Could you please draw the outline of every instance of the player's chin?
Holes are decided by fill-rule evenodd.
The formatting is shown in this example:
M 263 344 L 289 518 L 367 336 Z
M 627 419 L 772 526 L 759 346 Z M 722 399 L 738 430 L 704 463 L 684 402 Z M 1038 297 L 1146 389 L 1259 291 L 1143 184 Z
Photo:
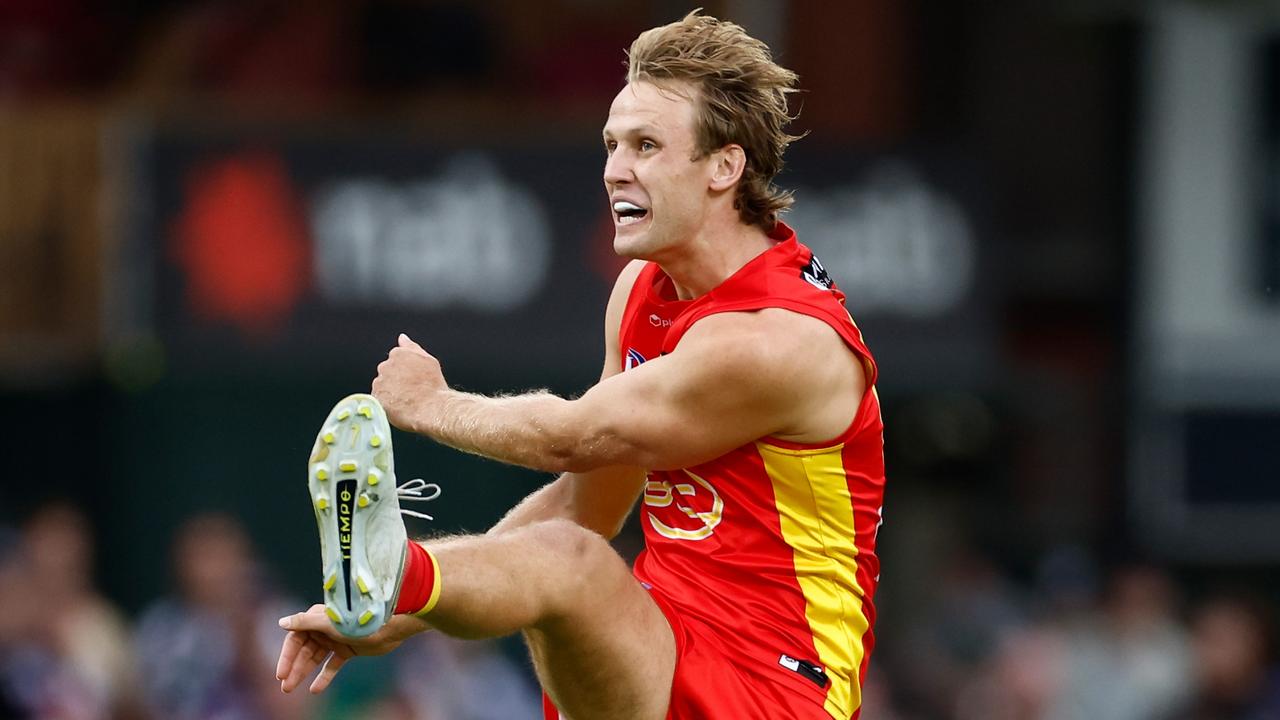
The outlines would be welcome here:
M 615 224 L 615 235 L 613 244 L 615 253 L 623 257 L 634 258 L 642 257 L 649 244 L 648 222 L 646 220 L 641 222 L 628 225 Z M 644 227 L 636 227 L 643 224 Z

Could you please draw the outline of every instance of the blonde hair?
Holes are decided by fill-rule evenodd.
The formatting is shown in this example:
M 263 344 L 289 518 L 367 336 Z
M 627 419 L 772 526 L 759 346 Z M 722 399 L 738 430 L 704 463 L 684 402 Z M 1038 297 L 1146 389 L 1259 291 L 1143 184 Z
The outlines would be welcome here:
M 741 26 L 693 11 L 679 21 L 645 31 L 631 44 L 625 63 L 628 83 L 644 81 L 662 85 L 672 82 L 687 82 L 696 88 L 695 106 L 696 160 L 729 144 L 738 144 L 745 150 L 746 164 L 736 192 L 734 205 L 744 223 L 772 231 L 780 215 L 793 204 L 792 192 L 779 189 L 772 182 L 783 166 L 783 153 L 789 144 L 800 137 L 787 134 L 784 128 L 794 117 L 788 114 L 787 96 L 796 91 L 797 74 L 776 64 L 767 45 L 747 34 Z

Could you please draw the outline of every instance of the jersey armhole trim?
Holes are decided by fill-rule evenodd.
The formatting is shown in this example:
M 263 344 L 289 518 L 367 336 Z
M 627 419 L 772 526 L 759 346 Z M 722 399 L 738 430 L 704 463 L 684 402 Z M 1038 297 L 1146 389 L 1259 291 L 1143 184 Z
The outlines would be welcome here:
M 631 327 L 635 319 L 636 311 L 645 301 L 647 294 L 646 286 L 651 283 L 655 268 L 659 267 L 654 263 L 648 262 L 638 272 L 629 291 L 619 324 L 616 340 L 619 350 L 619 360 L 622 365 L 621 369 L 625 368 L 627 349 L 623 340 L 629 335 Z

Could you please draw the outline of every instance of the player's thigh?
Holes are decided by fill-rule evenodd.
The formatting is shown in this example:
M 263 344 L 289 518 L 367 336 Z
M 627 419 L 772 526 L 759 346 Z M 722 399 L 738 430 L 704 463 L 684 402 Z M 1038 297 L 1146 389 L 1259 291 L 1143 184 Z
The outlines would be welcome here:
M 632 575 L 625 562 L 602 537 L 574 525 L 563 529 L 566 543 L 575 547 L 572 591 L 565 608 L 524 632 L 541 682 L 566 716 L 579 720 L 606 718 L 613 720 L 661 720 L 666 714 L 676 659 L 676 647 L 673 633 L 662 611 Z

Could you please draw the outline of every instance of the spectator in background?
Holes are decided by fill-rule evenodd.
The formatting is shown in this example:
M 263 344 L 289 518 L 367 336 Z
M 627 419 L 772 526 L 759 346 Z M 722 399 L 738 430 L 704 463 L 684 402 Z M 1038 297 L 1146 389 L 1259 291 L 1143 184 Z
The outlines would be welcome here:
M 1003 639 L 1025 626 L 1026 612 L 1024 595 L 990 559 L 960 542 L 941 566 L 929 603 L 922 611 L 921 621 L 913 624 L 900 650 L 899 659 L 903 682 L 918 706 L 913 709 L 929 717 L 950 716 L 962 693 L 971 694 L 977 691 L 968 687 L 999 648 Z
M 54 503 L 35 514 L 25 526 L 20 539 L 0 562 L 0 603 L 5 609 L 1 630 L 0 705 L 11 717 L 87 720 L 134 717 L 140 711 L 135 690 L 135 669 L 127 627 L 120 613 L 94 589 L 92 578 L 92 541 L 85 516 L 70 506 Z
M 1272 720 L 1280 717 L 1280 673 L 1275 664 L 1275 631 L 1272 610 L 1268 604 L 1251 596 L 1222 594 L 1211 598 L 1196 610 L 1192 619 L 1196 695 L 1189 711 L 1183 716 L 1188 720 Z
M 1039 591 L 1043 606 L 1038 618 L 1004 637 L 997 652 L 972 677 L 960 693 L 955 715 L 960 718 L 1036 720 L 1157 720 L 1168 718 L 1186 705 L 1191 684 L 1191 655 L 1187 632 L 1178 619 L 1176 594 L 1171 580 L 1163 570 L 1144 566 L 1126 567 L 1115 573 L 1103 598 L 1096 593 L 1095 571 L 1086 554 L 1070 548 L 1048 554 L 1041 567 Z
M 1044 720 L 1050 717 L 1050 709 L 1062 688 L 1063 670 L 1061 637 L 1046 623 L 1034 623 L 1003 638 L 998 651 L 983 664 L 959 692 L 953 717 L 963 720 Z
M 1062 650 L 1061 685 L 1048 710 L 1047 717 L 1056 720 L 1087 717 L 1096 720 L 1150 720 L 1166 717 L 1187 703 L 1191 681 L 1191 657 L 1187 631 L 1178 621 L 1176 591 L 1166 572 L 1153 567 L 1137 566 L 1119 569 L 1112 577 L 1103 605 L 1058 628 Z
M 403 645 L 397 658 L 396 683 L 398 694 L 416 720 L 514 720 L 539 717 L 542 708 L 538 691 L 493 641 L 478 642 L 455 639 L 439 633 L 426 633 L 412 638 Z
M 286 720 L 309 717 L 309 699 L 302 693 L 296 697 L 281 694 L 273 678 L 276 651 L 284 636 L 275 620 L 296 604 L 271 592 L 264 573 L 258 571 L 247 535 L 237 522 L 223 515 L 205 515 L 190 519 L 180 528 L 173 548 L 178 595 L 157 601 L 143 613 L 138 629 L 138 646 L 148 704 L 157 717 L 176 720 Z
M 20 687 L 15 686 L 18 679 L 15 664 L 16 651 L 22 641 L 22 636 L 30 611 L 29 595 L 21 588 L 21 579 L 24 572 L 18 551 L 19 545 L 17 532 L 8 527 L 0 526 L 0 606 L 6 610 L 0 613 L 0 718 L 24 718 L 30 715 L 21 708 Z

